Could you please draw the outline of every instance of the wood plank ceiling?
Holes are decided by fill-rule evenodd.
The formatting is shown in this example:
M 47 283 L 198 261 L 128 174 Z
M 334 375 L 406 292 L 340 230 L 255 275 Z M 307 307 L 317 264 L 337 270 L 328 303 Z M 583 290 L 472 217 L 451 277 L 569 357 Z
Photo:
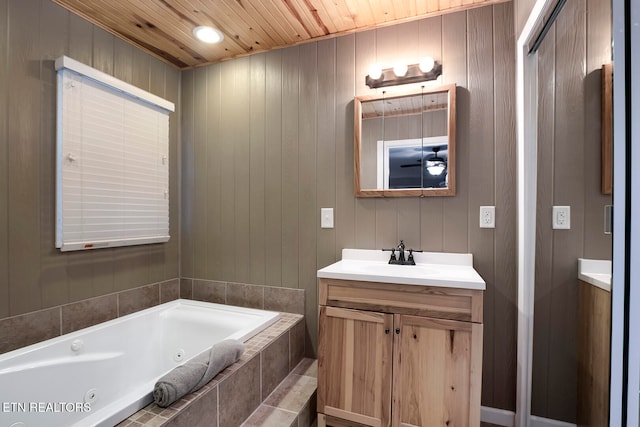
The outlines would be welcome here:
M 398 96 L 387 99 L 377 99 L 373 101 L 368 101 L 362 102 L 361 108 L 363 120 L 384 117 L 402 116 L 419 114 L 423 112 L 438 110 L 446 110 L 448 107 L 448 92 L 439 92 L 422 95 L 418 94 L 410 96 Z
M 236 57 L 319 39 L 464 9 L 502 2 L 507 0 L 52 0 L 60 5 L 114 34 L 179 68 L 186 68 L 213 63 Z M 193 28 L 200 25 L 209 25 L 221 30 L 225 37 L 221 44 L 209 45 L 195 39 L 192 34 Z

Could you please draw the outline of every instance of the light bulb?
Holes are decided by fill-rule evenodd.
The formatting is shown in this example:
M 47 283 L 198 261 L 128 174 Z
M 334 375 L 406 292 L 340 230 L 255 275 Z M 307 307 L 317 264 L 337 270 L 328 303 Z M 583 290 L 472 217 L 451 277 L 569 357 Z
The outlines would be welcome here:
M 434 68 L 435 62 L 433 58 L 431 57 L 426 57 L 422 58 L 419 64 L 419 67 L 422 73 L 427 73 L 430 71 Z
M 432 160 L 427 160 L 426 164 L 426 168 L 430 175 L 434 176 L 441 175 L 444 171 L 446 167 L 444 163 L 445 162 L 443 162 L 439 160 L 434 161 Z
M 217 43 L 221 42 L 224 38 L 223 34 L 218 30 L 212 27 L 206 26 L 199 26 L 193 29 L 193 34 L 197 39 L 206 43 Z
M 405 64 L 399 63 L 394 66 L 393 70 L 394 74 L 398 77 L 402 77 L 405 76 L 408 70 L 408 66 Z
M 378 64 L 373 64 L 369 69 L 369 76 L 370 78 L 375 80 L 379 79 L 382 75 L 382 69 L 380 65 Z
M 440 164 L 441 165 L 436 165 L 427 167 L 429 174 L 434 176 L 442 174 L 445 168 L 444 166 Z

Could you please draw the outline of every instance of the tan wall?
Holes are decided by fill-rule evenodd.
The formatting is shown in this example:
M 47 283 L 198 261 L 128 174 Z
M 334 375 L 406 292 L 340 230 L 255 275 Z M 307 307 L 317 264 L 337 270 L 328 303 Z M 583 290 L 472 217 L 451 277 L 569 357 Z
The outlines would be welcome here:
M 604 206 L 611 203 L 611 197 L 600 194 L 600 155 L 601 133 L 600 121 L 601 85 L 600 70 L 603 64 L 611 61 L 611 3 L 598 0 L 575 0 L 567 3 L 539 49 L 538 179 L 535 304 L 532 403 L 532 414 L 569 422 L 576 422 L 577 370 L 577 330 L 582 327 L 577 321 L 578 288 L 577 275 L 577 261 L 579 257 L 611 260 L 611 235 L 604 234 Z M 569 205 L 571 209 L 571 230 L 552 230 L 552 205 Z
M 529 16 L 535 4 L 536 0 L 513 0 L 514 4 L 515 14 L 515 27 L 516 41 L 524 27 Z
M 317 341 L 317 270 L 339 259 L 341 248 L 382 248 L 404 239 L 408 246 L 426 250 L 474 253 L 474 265 L 486 281 L 483 383 L 483 405 L 513 410 L 515 406 L 516 269 L 515 236 L 515 209 L 516 181 L 514 105 L 515 69 L 512 3 L 506 3 L 278 50 L 186 71 L 182 75 L 182 128 L 182 277 L 305 289 L 309 352 L 315 352 Z M 353 96 L 369 93 L 363 80 L 372 61 L 391 63 L 400 58 L 416 60 L 428 52 L 444 63 L 443 82 L 458 84 L 457 156 L 458 160 L 458 195 L 448 198 L 356 199 L 353 195 Z M 480 205 L 496 205 L 497 229 L 479 229 Z M 319 211 L 322 206 L 335 208 L 335 229 L 320 229 Z
M 47 0 L 0 1 L 0 121 L 0 319 L 28 312 L 179 277 L 178 249 L 179 232 L 178 197 L 178 156 L 180 72 L 151 57 Z M 170 230 L 172 238 L 168 244 L 68 253 L 61 254 L 55 247 L 55 175 L 56 77 L 53 60 L 60 55 L 65 55 L 175 102 L 178 109 L 170 118 Z

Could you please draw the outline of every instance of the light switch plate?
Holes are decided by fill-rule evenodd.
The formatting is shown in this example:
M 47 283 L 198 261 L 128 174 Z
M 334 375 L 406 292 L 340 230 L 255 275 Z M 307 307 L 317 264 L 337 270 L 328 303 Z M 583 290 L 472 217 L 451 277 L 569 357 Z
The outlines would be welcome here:
M 334 228 L 334 217 L 333 208 L 321 208 L 321 228 Z
M 570 206 L 553 206 L 552 213 L 552 229 L 570 229 Z
M 495 228 L 495 206 L 480 206 L 480 211 L 479 224 L 480 228 Z

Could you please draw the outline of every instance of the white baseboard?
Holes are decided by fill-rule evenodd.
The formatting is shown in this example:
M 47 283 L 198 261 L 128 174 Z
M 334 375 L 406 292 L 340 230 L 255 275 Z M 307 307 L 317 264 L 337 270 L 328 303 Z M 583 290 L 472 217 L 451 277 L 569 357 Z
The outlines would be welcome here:
M 495 425 L 507 427 L 515 427 L 515 413 L 511 411 L 501 409 L 482 406 L 481 409 L 481 421 Z M 530 420 L 530 427 L 576 427 L 576 424 L 569 423 L 545 418 L 531 415 Z
M 501 409 L 482 406 L 481 409 L 481 421 L 484 422 L 500 426 L 511 427 L 515 427 L 515 413 L 511 411 Z
M 531 415 L 530 420 L 530 427 L 576 427 L 576 424 L 559 421 L 545 418 Z

